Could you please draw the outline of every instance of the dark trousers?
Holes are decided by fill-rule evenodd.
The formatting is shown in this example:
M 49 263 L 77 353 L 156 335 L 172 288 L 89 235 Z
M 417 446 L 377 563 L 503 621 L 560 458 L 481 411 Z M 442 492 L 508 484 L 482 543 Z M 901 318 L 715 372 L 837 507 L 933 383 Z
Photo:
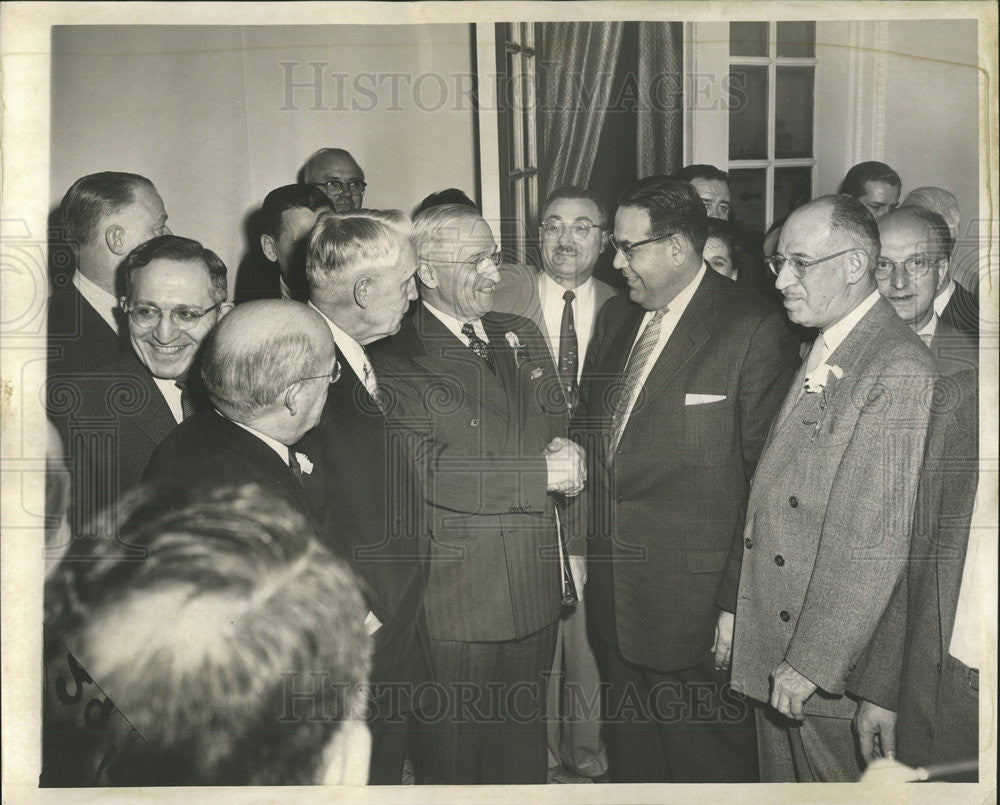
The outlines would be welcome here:
M 598 652 L 605 689 L 603 707 L 604 737 L 609 751 L 610 775 L 613 782 L 711 783 L 758 781 L 756 738 L 753 711 L 748 701 L 730 688 L 728 672 L 716 672 L 710 660 L 696 667 L 665 673 L 637 666 L 624 659 L 616 648 L 600 642 Z
M 385 719 L 381 718 L 368 721 L 372 744 L 368 785 L 400 785 L 408 741 L 416 720 L 412 711 Z
M 430 640 L 430 646 L 435 682 L 425 687 L 417 701 L 421 720 L 416 732 L 418 780 L 428 784 L 545 784 L 547 779 L 546 713 L 546 687 L 555 645 L 556 623 L 520 640 L 481 642 Z

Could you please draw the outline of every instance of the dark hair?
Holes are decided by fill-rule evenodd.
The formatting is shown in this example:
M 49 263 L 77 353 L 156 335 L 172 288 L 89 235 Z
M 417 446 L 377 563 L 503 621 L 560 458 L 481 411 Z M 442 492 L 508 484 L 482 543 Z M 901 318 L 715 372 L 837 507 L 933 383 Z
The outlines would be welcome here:
M 147 188 L 155 192 L 155 187 L 149 179 L 138 174 L 108 171 L 85 176 L 77 180 L 64 195 L 60 205 L 60 215 L 64 240 L 79 243 L 89 243 L 98 224 L 109 215 L 133 203 L 137 189 Z
M 824 196 L 814 200 L 814 203 L 821 203 L 829 206 L 831 211 L 830 224 L 831 232 L 846 232 L 861 250 L 865 252 L 869 259 L 869 270 L 873 270 L 880 251 L 880 239 L 876 220 L 868 208 L 858 200 L 848 195 L 841 194 Z
M 541 209 L 543 216 L 545 210 L 555 201 L 560 199 L 585 200 L 592 202 L 598 209 L 599 221 L 595 222 L 607 227 L 609 220 L 609 215 L 607 206 L 599 196 L 588 189 L 579 186 L 565 185 L 554 190 L 546 199 Z
M 292 184 L 277 188 L 269 192 L 265 198 L 261 210 L 261 232 L 277 240 L 281 236 L 282 226 L 282 216 L 286 211 L 294 209 L 307 209 L 314 212 L 334 209 L 329 197 L 316 186 L 309 184 Z
M 211 286 L 210 296 L 216 304 L 225 301 L 228 295 L 227 272 L 226 266 L 214 252 L 204 247 L 197 240 L 171 235 L 163 235 L 154 238 L 136 247 L 125 259 L 120 270 L 126 297 L 131 299 L 136 271 L 157 259 L 165 258 L 183 262 L 201 262 L 208 272 Z
M 747 263 L 747 252 L 742 231 L 739 226 L 732 222 L 709 217 L 708 222 L 707 238 L 716 238 L 724 242 L 728 250 L 733 267 L 739 277 Z
M 706 164 L 693 164 L 684 167 L 676 174 L 676 178 L 689 182 L 695 179 L 701 179 L 717 181 L 722 181 L 728 184 L 729 177 L 727 173 L 712 165 Z
M 934 236 L 938 250 L 945 256 L 950 256 L 954 247 L 954 239 L 946 221 L 940 214 L 926 208 L 915 205 L 904 205 L 890 212 L 879 221 L 879 227 L 883 226 L 888 220 L 906 216 L 916 218 L 925 224 Z
M 432 207 L 448 204 L 463 204 L 480 211 L 479 206 L 463 191 L 457 188 L 449 188 L 433 193 L 425 197 L 417 206 L 414 210 L 411 217 L 414 217 L 425 210 Z
M 855 165 L 849 170 L 841 184 L 839 192 L 857 199 L 865 194 L 865 183 L 870 182 L 883 182 L 897 188 L 901 188 L 901 180 L 899 176 L 891 167 L 884 163 L 875 161 L 867 161 Z
M 684 236 L 691 244 L 695 252 L 702 253 L 707 236 L 708 218 L 704 204 L 692 185 L 688 181 L 677 179 L 658 179 L 655 183 L 646 179 L 638 181 L 620 195 L 619 207 L 632 206 L 646 210 L 650 219 L 650 238 L 675 233 Z
M 315 784 L 325 746 L 362 700 L 370 666 L 370 640 L 362 626 L 366 608 L 353 573 L 317 541 L 304 517 L 288 503 L 254 484 L 193 490 L 145 485 L 121 501 L 117 534 L 146 554 L 143 559 L 112 548 L 80 562 L 65 562 L 45 590 L 50 618 L 46 624 L 65 644 L 142 737 L 140 748 L 115 763 L 108 776 L 127 785 Z M 144 608 L 158 608 L 156 628 L 141 631 L 134 627 Z M 107 534 L 98 544 L 117 545 Z M 197 638 L 186 626 L 197 620 Z

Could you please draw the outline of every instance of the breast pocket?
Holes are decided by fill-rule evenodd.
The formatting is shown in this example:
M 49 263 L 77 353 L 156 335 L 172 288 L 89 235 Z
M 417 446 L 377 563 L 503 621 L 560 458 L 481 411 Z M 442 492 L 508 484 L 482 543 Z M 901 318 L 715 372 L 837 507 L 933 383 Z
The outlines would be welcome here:
M 686 461 L 696 464 L 714 463 L 730 454 L 733 438 L 735 410 L 731 399 L 685 405 L 682 420 L 682 442 Z

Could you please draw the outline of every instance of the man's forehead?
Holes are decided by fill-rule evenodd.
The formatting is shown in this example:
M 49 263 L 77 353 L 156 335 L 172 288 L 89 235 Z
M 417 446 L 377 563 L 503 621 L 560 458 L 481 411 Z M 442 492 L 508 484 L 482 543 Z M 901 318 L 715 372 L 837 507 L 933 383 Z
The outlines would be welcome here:
M 364 173 L 358 163 L 351 158 L 340 154 L 326 154 L 318 157 L 313 167 L 312 173 L 319 179 L 328 178 L 363 178 Z
M 709 195 L 720 196 L 728 199 L 730 194 L 729 188 L 727 183 L 721 180 L 716 179 L 696 178 L 691 180 L 691 184 L 695 187 L 699 195 Z
M 560 199 L 553 200 L 546 208 L 543 215 L 543 220 L 551 218 L 559 218 L 567 220 L 587 219 L 596 222 L 600 220 L 600 212 L 596 204 L 590 199 Z
M 157 258 L 136 270 L 133 283 L 133 287 L 136 294 L 149 290 L 168 288 L 173 291 L 179 289 L 194 294 L 211 291 L 211 281 L 208 268 L 201 260 L 180 261 L 168 258 Z
M 879 228 L 883 249 L 910 249 L 914 251 L 921 251 L 938 247 L 937 239 L 929 225 L 919 219 L 905 215 L 889 219 L 883 218 Z

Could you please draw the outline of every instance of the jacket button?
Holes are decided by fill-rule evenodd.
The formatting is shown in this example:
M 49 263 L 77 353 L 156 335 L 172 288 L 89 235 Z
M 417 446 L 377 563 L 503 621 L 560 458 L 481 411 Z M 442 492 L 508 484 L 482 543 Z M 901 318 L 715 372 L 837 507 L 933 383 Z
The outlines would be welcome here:
M 939 661 L 936 665 L 936 672 L 941 675 L 942 669 L 942 665 Z
M 622 496 L 618 496 L 615 498 L 615 502 L 618 504 L 622 503 L 624 499 L 623 498 Z
M 788 622 L 790 619 L 790 615 L 788 611 L 782 610 L 779 614 L 780 619 L 784 622 Z
M 469 423 L 471 427 L 478 427 L 480 422 L 479 418 L 472 418 Z
M 784 566 L 785 562 L 784 558 L 780 555 L 776 555 L 774 559 L 776 565 L 780 567 Z
M 789 499 L 789 503 L 790 507 L 795 508 L 797 507 L 799 502 L 798 501 L 797 497 L 793 496 L 792 495 Z
M 751 538 L 747 537 L 744 542 L 745 548 L 748 550 L 752 548 L 753 544 L 753 542 Z

